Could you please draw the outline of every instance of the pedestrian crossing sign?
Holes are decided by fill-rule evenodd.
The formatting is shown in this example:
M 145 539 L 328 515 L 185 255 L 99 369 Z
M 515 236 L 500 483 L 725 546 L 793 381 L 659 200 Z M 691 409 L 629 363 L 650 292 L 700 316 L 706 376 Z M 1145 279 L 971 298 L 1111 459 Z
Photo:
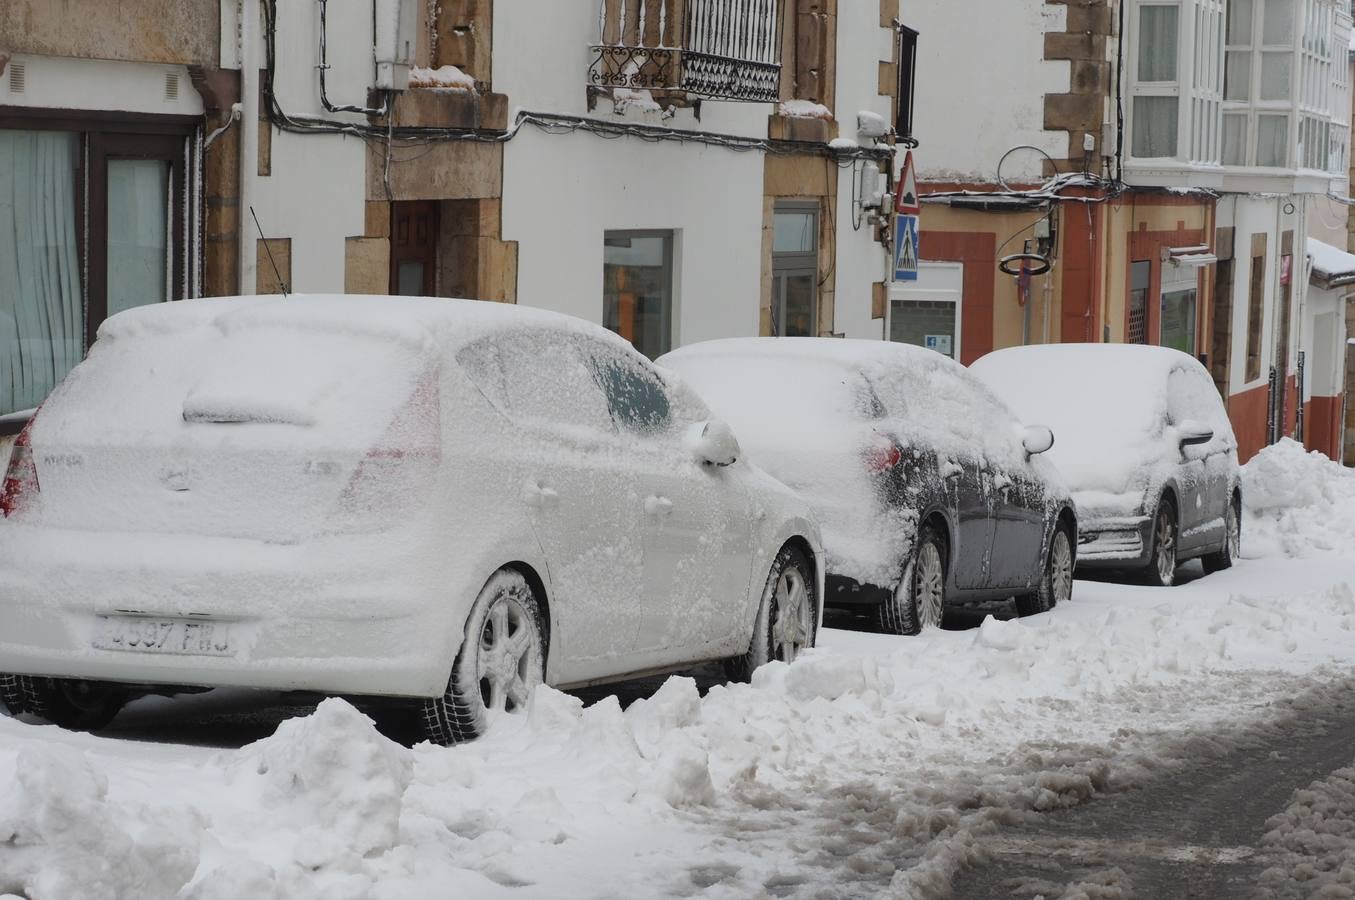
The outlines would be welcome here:
M 919 217 L 915 215 L 897 215 L 895 229 L 894 281 L 916 281 L 918 276 L 919 240 Z

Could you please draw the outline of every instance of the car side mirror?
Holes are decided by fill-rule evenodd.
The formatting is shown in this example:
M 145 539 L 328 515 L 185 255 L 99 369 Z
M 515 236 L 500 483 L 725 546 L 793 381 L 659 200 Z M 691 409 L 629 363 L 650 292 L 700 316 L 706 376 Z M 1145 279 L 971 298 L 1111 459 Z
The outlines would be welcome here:
M 694 425 L 687 430 L 684 441 L 689 452 L 701 463 L 722 467 L 732 465 L 739 457 L 741 452 L 738 442 L 728 424 L 718 419 L 712 419 L 705 422 Z
M 1022 445 L 1026 453 L 1030 455 L 1038 455 L 1046 452 L 1052 448 L 1055 440 L 1053 432 L 1046 426 L 1029 426 L 1024 429 L 1022 437 Z
M 1186 420 L 1179 425 L 1177 429 L 1179 442 L 1182 449 L 1188 447 L 1206 444 L 1213 440 L 1214 432 L 1209 426 L 1197 420 Z

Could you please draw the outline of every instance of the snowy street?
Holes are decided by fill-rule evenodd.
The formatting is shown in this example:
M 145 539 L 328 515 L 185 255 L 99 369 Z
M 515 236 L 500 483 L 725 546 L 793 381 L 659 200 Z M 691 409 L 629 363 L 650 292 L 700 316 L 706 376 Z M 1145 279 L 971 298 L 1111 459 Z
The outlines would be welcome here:
M 1080 579 L 1071 603 L 1026 620 L 963 614 L 913 639 L 860 632 L 835 617 L 816 651 L 790 665 L 771 663 L 747 686 L 674 679 L 619 688 L 574 696 L 540 687 L 526 717 L 502 719 L 485 739 L 451 748 L 393 742 L 343 700 L 327 700 L 313 712 L 288 700 L 235 692 L 137 701 L 98 737 L 0 719 L 0 888 L 29 897 L 320 897 L 951 896 L 988 896 L 984 886 L 1026 876 L 1030 858 L 1067 859 L 1044 849 L 1057 838 L 1075 853 L 1103 810 L 1149 798 L 1205 788 L 1217 772 L 1248 771 L 1215 792 L 1241 803 L 1257 784 L 1269 789 L 1247 826 L 1288 810 L 1291 834 L 1248 839 L 1247 869 L 1295 885 L 1313 865 L 1293 861 L 1311 821 L 1349 829 L 1349 781 L 1337 776 L 1324 789 L 1347 818 L 1313 816 L 1290 790 L 1327 779 L 1335 765 L 1304 763 L 1322 737 L 1319 717 L 1343 715 L 1332 735 L 1350 732 L 1349 688 L 1355 664 L 1355 476 L 1284 443 L 1247 467 L 1244 559 L 1231 570 L 1203 578 L 1193 563 L 1176 589 L 1154 589 Z M 1118 884 L 1116 896 L 1153 896 L 1151 882 L 1111 873 L 1116 857 L 1089 853 L 1033 880 L 1057 897 L 1066 885 Z M 1276 761 L 1273 785 L 1232 747 Z M 1181 846 L 1213 845 L 1207 828 Z M 398 719 L 382 727 L 404 740 Z M 1339 868 L 1342 843 L 1325 863 Z M 1067 819 L 1043 814 L 1076 807 Z

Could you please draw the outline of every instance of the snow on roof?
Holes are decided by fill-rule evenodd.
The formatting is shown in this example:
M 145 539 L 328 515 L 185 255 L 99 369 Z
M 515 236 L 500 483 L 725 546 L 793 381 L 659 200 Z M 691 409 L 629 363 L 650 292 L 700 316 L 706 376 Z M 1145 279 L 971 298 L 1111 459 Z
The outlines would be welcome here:
M 1307 252 L 1312 260 L 1311 282 L 1325 288 L 1330 288 L 1355 283 L 1355 255 L 1313 238 L 1307 238 Z
M 575 332 L 630 347 L 628 342 L 600 326 L 566 315 L 518 305 L 476 300 L 392 296 L 297 294 L 187 300 L 136 307 L 107 319 L 99 328 L 99 340 L 110 341 L 160 334 L 174 334 L 212 327 L 224 332 L 272 328 L 304 330 L 371 337 L 419 347 L 434 343 L 457 347 L 490 332 L 519 327 Z

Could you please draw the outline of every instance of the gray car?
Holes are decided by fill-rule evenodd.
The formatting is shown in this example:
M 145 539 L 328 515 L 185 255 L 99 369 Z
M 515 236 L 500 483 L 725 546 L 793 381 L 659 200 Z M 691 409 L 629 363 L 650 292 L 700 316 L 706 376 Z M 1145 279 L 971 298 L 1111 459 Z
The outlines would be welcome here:
M 1013 348 L 993 352 L 975 362 L 970 369 L 1022 416 L 1049 424 L 1058 438 L 1049 455 L 1064 475 L 1077 506 L 1080 528 L 1077 564 L 1080 569 L 1109 569 L 1140 573 L 1151 585 L 1172 586 L 1179 563 L 1200 557 L 1207 573 L 1231 567 L 1240 550 L 1241 492 L 1236 440 L 1227 413 L 1207 370 L 1193 357 L 1171 348 L 1107 344 L 1060 344 Z

